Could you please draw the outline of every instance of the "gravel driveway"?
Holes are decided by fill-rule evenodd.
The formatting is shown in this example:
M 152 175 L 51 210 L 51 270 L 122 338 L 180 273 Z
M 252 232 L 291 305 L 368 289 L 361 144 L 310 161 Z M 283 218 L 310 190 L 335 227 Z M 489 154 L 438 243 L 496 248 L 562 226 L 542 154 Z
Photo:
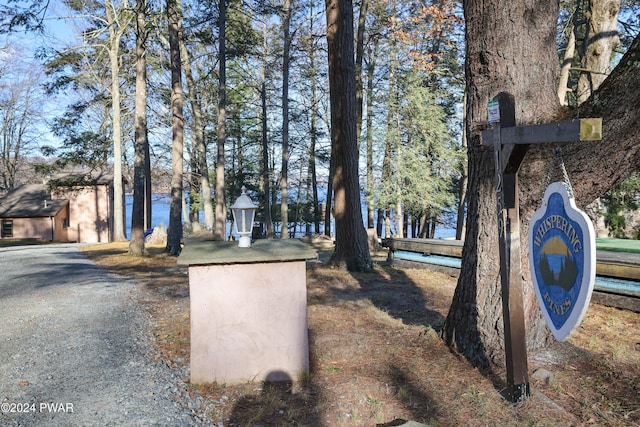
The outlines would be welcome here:
M 76 244 L 0 248 L 0 426 L 185 426 L 210 424 L 191 409 L 198 406 L 188 395 L 184 382 L 169 367 L 156 360 L 150 339 L 148 317 L 142 308 L 136 304 L 136 284 L 108 273 L 84 257 Z

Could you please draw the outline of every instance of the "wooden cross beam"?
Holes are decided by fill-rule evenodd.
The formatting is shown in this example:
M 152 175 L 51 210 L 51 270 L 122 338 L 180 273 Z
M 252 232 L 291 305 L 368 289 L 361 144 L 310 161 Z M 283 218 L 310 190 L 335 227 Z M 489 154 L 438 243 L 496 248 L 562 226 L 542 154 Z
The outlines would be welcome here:
M 576 119 L 555 123 L 521 126 L 515 126 L 515 106 L 514 97 L 510 94 L 503 92 L 495 97 L 490 105 L 490 118 L 493 123 L 493 129 L 482 132 L 482 146 L 494 146 L 496 170 L 496 185 L 498 216 L 500 259 L 500 268 L 507 375 L 507 392 L 512 402 L 521 402 L 530 396 L 527 359 L 523 299 L 523 286 L 520 250 L 520 225 L 517 174 L 530 144 L 545 143 L 561 143 L 600 140 L 602 133 L 602 119 Z M 491 104 L 495 105 L 497 104 L 491 112 Z
M 602 136 L 602 118 L 582 118 L 553 123 L 512 127 L 502 127 L 500 131 L 500 138 L 507 144 L 532 144 L 554 142 L 568 142 L 601 140 Z M 495 129 L 482 131 L 482 145 L 488 146 L 492 146 L 493 136 Z

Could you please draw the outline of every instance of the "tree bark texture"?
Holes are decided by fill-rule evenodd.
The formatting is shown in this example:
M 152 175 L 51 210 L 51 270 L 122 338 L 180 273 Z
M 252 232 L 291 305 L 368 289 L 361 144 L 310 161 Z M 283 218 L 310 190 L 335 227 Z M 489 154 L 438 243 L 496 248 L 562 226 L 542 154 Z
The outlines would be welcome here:
M 216 201 L 215 216 L 214 240 L 222 241 L 226 240 L 226 219 L 227 215 L 225 197 L 225 158 L 224 151 L 226 136 L 225 123 L 226 125 L 226 35 L 225 31 L 226 27 L 226 0 L 219 0 L 219 7 L 220 11 L 219 22 L 219 87 L 217 133 L 216 181 L 215 194 Z
M 263 211 L 264 219 L 266 226 L 266 238 L 274 238 L 274 232 L 271 211 L 270 187 L 269 148 L 268 140 L 267 117 L 266 83 L 263 78 L 261 86 L 261 131 L 260 174 L 259 178 L 260 194 L 260 205 Z M 263 76 L 264 78 L 264 65 L 263 67 Z
M 368 247 L 367 235 L 360 210 L 360 201 L 356 123 L 356 96 L 354 46 L 353 9 L 351 0 L 326 0 L 326 10 L 330 92 L 332 159 L 335 163 L 333 182 L 336 231 L 336 247 L 331 261 L 334 265 L 343 266 L 352 271 L 362 271 L 371 269 L 372 262 Z
M 467 203 L 468 172 L 468 159 L 461 159 L 461 167 L 462 171 L 459 184 L 459 199 L 457 212 L 456 239 L 460 240 L 463 239 L 466 229 L 466 219 L 465 210 Z M 466 126 L 462 133 L 462 148 L 466 151 L 468 147 L 466 131 Z M 465 95 L 463 104 L 466 109 L 466 97 Z
M 563 61 L 561 65 L 561 69 L 560 80 L 558 86 L 558 97 L 560 102 L 563 106 L 567 106 L 568 104 L 566 97 L 569 90 L 568 84 L 571 67 L 575 52 L 576 39 L 575 34 L 575 28 L 573 24 L 570 24 L 567 33 L 568 38 L 567 43 L 563 57 Z
M 374 190 L 375 192 L 374 175 L 373 148 L 373 103 L 374 83 L 373 81 L 379 44 L 378 39 L 373 41 L 373 47 L 370 52 L 367 67 L 367 100 L 366 109 L 367 113 L 366 130 L 366 147 L 367 169 L 367 228 L 371 229 L 375 227 L 375 219 Z M 381 230 L 379 230 L 377 236 L 381 236 Z
M 198 187 L 201 193 L 205 226 L 208 230 L 212 230 L 214 225 L 214 215 L 211 194 L 211 187 L 207 157 L 202 107 L 195 80 L 191 71 L 191 64 L 188 51 L 182 37 L 180 41 L 184 73 L 189 93 L 188 94 L 193 113 L 193 139 L 194 151 L 197 159 L 198 183 Z M 196 211 L 195 221 L 198 221 L 198 216 Z
M 324 234 L 327 236 L 331 236 L 331 218 L 333 217 L 334 207 L 334 197 L 332 197 L 334 193 L 333 186 L 333 180 L 335 168 L 335 161 L 333 153 L 333 149 L 330 156 L 329 175 L 327 185 L 327 198 L 325 207 L 324 230 Z
M 317 93 L 317 71 L 315 46 L 312 42 L 309 55 L 311 72 L 310 76 L 311 96 L 311 116 L 310 121 L 311 129 L 311 138 L 309 150 L 309 174 L 312 181 L 313 207 L 314 231 L 316 234 L 320 234 L 320 224 L 322 215 L 319 201 L 318 188 L 318 183 L 316 167 L 316 149 L 318 133 L 318 125 L 317 123 L 319 114 L 318 110 Z
M 595 200 L 626 179 L 640 168 L 640 91 L 629 89 L 635 88 L 640 80 L 640 38 L 636 37 L 626 53 L 616 67 L 595 92 L 577 109 L 561 115 L 557 119 L 588 117 L 601 117 L 603 136 L 602 141 L 592 142 L 580 142 L 562 145 L 563 157 L 577 205 L 583 209 Z M 523 221 L 523 237 L 528 231 L 528 222 L 532 214 L 540 205 L 546 182 L 539 178 L 547 176 L 552 159 L 551 147 L 536 147 L 528 152 L 520 172 L 521 184 L 520 198 L 521 204 L 521 217 Z M 557 171 L 551 181 L 563 181 L 562 175 Z
M 318 192 L 318 181 L 316 167 L 316 151 L 318 135 L 318 123 L 319 111 L 317 91 L 317 78 L 318 74 L 317 57 L 317 45 L 313 38 L 309 38 L 308 47 L 309 64 L 308 62 L 310 93 L 310 107 L 309 111 L 310 117 L 310 141 L 309 152 L 308 175 L 308 186 L 310 185 L 312 193 L 312 202 L 314 229 L 315 234 L 320 234 L 320 226 L 322 215 Z M 312 4 L 309 8 L 309 33 L 314 34 L 314 22 L 313 18 L 316 13 Z
M 627 52 L 613 71 L 588 100 L 584 102 L 574 114 L 575 117 L 603 117 L 603 140 L 596 143 L 575 143 L 563 148 L 564 158 L 578 206 L 585 206 L 634 173 L 640 166 L 640 91 L 631 88 L 636 88 L 640 79 L 640 37 L 636 37 Z
M 618 21 L 618 13 L 620 6 L 620 0 L 589 0 L 588 6 L 585 38 L 582 45 L 582 70 L 578 83 L 577 92 L 578 105 L 590 97 L 591 93 L 600 86 L 606 78 L 611 67 L 612 53 L 619 43 L 617 27 Z
M 274 231 L 271 213 L 271 201 L 269 155 L 268 128 L 267 123 L 267 98 L 266 75 L 268 48 L 268 40 L 267 25 L 265 21 L 263 28 L 262 65 L 260 78 L 261 82 L 260 89 L 261 109 L 258 117 L 260 117 L 261 139 L 260 162 L 260 177 L 259 175 L 260 199 L 259 204 L 263 210 L 264 221 L 266 225 L 266 238 L 274 238 Z
M 541 123 L 554 119 L 560 108 L 556 91 L 558 64 L 555 42 L 557 3 L 526 0 L 507 2 L 489 2 L 470 0 L 464 3 L 466 26 L 466 75 L 468 158 L 469 177 L 467 227 L 460 275 L 450 310 L 443 329 L 443 338 L 476 366 L 489 366 L 491 362 L 502 365 L 504 361 L 503 327 L 500 290 L 497 212 L 493 151 L 480 147 L 480 133 L 487 123 L 487 102 L 500 92 L 510 92 L 516 99 L 516 123 L 521 124 Z M 525 315 L 529 334 L 526 339 L 530 347 L 540 347 L 546 343 L 548 334 L 542 322 L 533 290 L 529 285 L 524 295 Z M 520 235 L 526 236 L 526 230 Z
M 396 30 L 397 15 L 396 6 L 396 0 L 390 0 L 391 18 L 391 36 L 389 56 L 389 83 L 388 106 L 386 127 L 385 156 L 383 160 L 383 169 L 382 174 L 384 182 L 391 181 L 396 181 L 396 186 L 395 190 L 396 194 L 395 200 L 396 208 L 393 221 L 395 229 L 394 237 L 402 238 L 402 231 L 399 227 L 403 223 L 399 219 L 402 213 L 402 203 L 399 186 L 403 184 L 393 175 L 393 168 L 398 166 L 400 162 L 399 136 L 400 130 L 397 126 L 399 111 L 398 91 L 396 74 L 399 67 L 397 51 Z M 386 234 L 387 239 L 393 236 Z M 391 209 L 387 212 L 391 215 Z
M 282 149 L 281 178 L 280 182 L 281 186 L 281 239 L 285 239 L 289 238 L 289 233 L 288 228 L 289 224 L 288 207 L 288 182 L 289 148 L 289 72 L 291 37 L 290 31 L 291 9 L 291 0 L 284 0 L 283 7 L 283 47 L 282 76 L 283 80 L 282 95 Z
M 357 116 L 357 123 L 356 130 L 358 141 L 360 140 L 362 133 L 363 107 L 363 69 L 364 47 L 364 37 L 366 20 L 369 4 L 369 0 L 361 0 L 356 36 L 356 55 L 355 59 L 356 73 L 356 94 Z M 360 152 L 360 142 L 358 143 L 358 152 Z
M 113 240 L 118 241 L 122 241 L 126 240 L 124 221 L 125 215 L 123 200 L 122 159 L 122 142 L 121 119 L 119 65 L 119 59 L 120 43 L 123 32 L 116 21 L 116 17 L 114 11 L 114 6 L 111 1 L 105 1 L 105 9 L 109 26 L 109 55 L 111 75 L 111 89 L 113 124 L 114 188 L 114 233 Z
M 554 4 L 545 2 L 544 8 L 534 1 L 521 0 L 498 6 L 471 0 L 465 3 L 465 16 L 467 20 L 467 115 L 466 130 L 469 137 L 469 163 L 468 222 L 460 276 L 450 311 L 443 330 L 443 338 L 476 365 L 501 364 L 503 360 L 499 286 L 495 188 L 493 177 L 493 154 L 479 146 L 479 134 L 487 120 L 486 102 L 499 92 L 504 91 L 514 94 L 516 105 L 516 121 L 518 125 L 548 122 L 581 117 L 603 117 L 603 141 L 562 144 L 564 160 L 578 207 L 585 206 L 628 177 L 640 167 L 640 144 L 638 108 L 640 104 L 640 91 L 628 90 L 640 81 L 640 40 L 636 38 L 622 60 L 596 92 L 576 110 L 568 111 L 561 109 L 554 87 L 557 83 L 557 54 L 554 42 L 557 11 Z M 552 159 L 551 146 L 547 144 L 530 147 L 519 173 L 521 237 L 527 236 L 529 218 L 540 205 Z M 541 319 L 531 284 L 529 271 L 522 271 L 527 284 L 524 297 L 528 348 L 532 351 L 548 343 L 549 335 Z M 527 245 L 521 244 L 523 265 L 527 265 Z M 557 173 L 551 180 L 563 180 Z
M 136 7 L 136 87 L 134 119 L 134 165 L 133 200 L 131 224 L 131 238 L 129 248 L 129 254 L 138 256 L 144 255 L 145 199 L 145 183 L 146 179 L 145 172 L 145 155 L 147 151 L 145 145 L 148 146 L 147 135 L 146 103 L 147 99 L 146 76 L 146 25 L 145 20 L 146 0 L 137 0 Z
M 145 228 L 150 230 L 153 226 L 152 217 L 152 210 L 153 212 L 152 203 L 152 191 L 151 164 L 150 149 L 148 141 L 148 128 L 146 128 L 147 134 L 146 138 L 147 142 L 144 147 L 145 152 L 144 156 L 145 162 L 144 166 L 145 180 Z
M 181 251 L 181 244 L 183 232 L 182 217 L 183 185 L 183 161 L 184 127 L 181 75 L 181 65 L 179 41 L 179 26 L 180 4 L 179 0 L 167 0 L 167 11 L 169 26 L 170 63 L 172 88 L 171 95 L 172 121 L 172 168 L 170 214 L 166 251 L 172 255 L 179 255 Z

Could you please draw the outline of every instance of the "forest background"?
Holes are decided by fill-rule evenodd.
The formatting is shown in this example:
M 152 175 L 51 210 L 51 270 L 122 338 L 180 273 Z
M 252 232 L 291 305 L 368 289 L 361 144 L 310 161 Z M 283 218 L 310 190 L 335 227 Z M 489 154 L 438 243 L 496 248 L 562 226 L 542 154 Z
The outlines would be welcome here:
M 3 106 L 2 112 L 21 120 L 5 119 L 5 145 L 12 144 L 2 168 L 8 189 L 36 165 L 41 173 L 70 164 L 113 168 L 116 184 L 125 175 L 134 192 L 130 252 L 144 253 L 143 231 L 147 226 L 143 208 L 163 172 L 172 196 L 167 252 L 175 255 L 181 250 L 183 189 L 189 188 L 190 206 L 204 208 L 204 224 L 218 241 L 226 238 L 227 200 L 234 200 L 243 184 L 258 198 L 267 236 L 275 236 L 274 223 L 288 224 L 303 218 L 319 233 L 321 221 L 334 217 L 355 220 L 342 227 L 336 222 L 336 251 L 351 270 L 365 270 L 372 265 L 367 246 L 360 243 L 364 228 L 377 228 L 379 236 L 404 235 L 428 236 L 447 209 L 470 212 L 461 275 L 442 336 L 478 366 L 500 359 L 502 340 L 497 264 L 497 232 L 492 154 L 479 148 L 478 129 L 486 124 L 486 103 L 504 85 L 527 103 L 516 110 L 520 122 L 532 123 L 571 114 L 596 114 L 603 117 L 606 145 L 591 147 L 568 146 L 565 152 L 579 206 L 614 188 L 604 199 L 612 227 L 623 205 L 637 203 L 637 177 L 617 187 L 636 170 L 637 95 L 638 5 L 635 1 L 554 2 L 547 10 L 534 1 L 522 0 L 489 10 L 471 0 L 464 2 L 341 1 L 315 2 L 165 2 L 34 2 L 11 1 L 0 7 L 4 31 L 39 34 L 42 42 L 33 61 L 21 68 L 8 65 L 23 58 L 10 36 L 4 50 L 3 89 L 20 95 L 15 106 Z M 54 6 L 77 27 L 77 42 L 55 47 L 47 45 L 46 23 Z M 534 152 L 523 173 L 521 196 L 540 193 L 548 165 L 543 152 Z M 530 348 L 542 347 L 548 340 L 529 289 L 524 291 Z M 48 119 L 60 146 L 46 147 L 35 132 L 45 130 L 43 98 L 57 96 L 66 101 Z M 31 71 L 37 72 L 27 91 L 17 91 Z M 523 219 L 537 199 L 529 196 L 522 204 Z M 369 205 L 364 222 L 360 211 L 361 193 Z M 124 239 L 124 224 L 116 223 L 116 239 Z M 321 187 L 336 198 L 320 199 Z M 458 236 L 462 236 L 464 214 L 460 214 Z M 606 88 L 601 97 L 593 97 L 601 84 Z M 612 160 L 602 163 L 604 152 Z
M 181 62 L 186 88 L 184 95 L 184 167 L 182 173 L 190 212 L 182 217 L 188 223 L 200 221 L 199 212 L 204 211 L 204 228 L 213 229 L 215 193 L 209 190 L 222 177 L 224 199 L 235 200 L 244 184 L 261 200 L 261 215 L 270 236 L 281 233 L 282 218 L 293 230 L 304 222 L 306 231 L 331 234 L 331 185 L 326 21 L 324 5 L 313 1 L 275 3 L 231 0 L 222 23 L 220 3 L 186 1 L 179 5 Z M 136 40 L 143 38 L 146 60 L 146 112 L 149 158 L 146 181 L 151 193 L 170 193 L 172 151 L 170 62 L 166 3 L 104 0 L 95 2 L 34 2 L 29 9 L 10 0 L 2 11 L 7 31 L 3 36 L 1 80 L 3 144 L 0 191 L 8 191 L 20 184 L 41 180 L 33 174 L 74 164 L 113 169 L 120 163 L 126 182 L 134 184 L 136 75 Z M 463 132 L 464 58 L 464 21 L 461 1 L 364 1 L 356 4 L 356 55 L 360 184 L 367 207 L 366 227 L 377 229 L 378 236 L 433 237 L 437 224 L 451 225 L 451 212 L 464 213 L 466 184 L 466 143 Z M 577 105 L 584 43 L 579 38 L 590 12 L 585 2 L 563 2 L 558 27 L 559 61 L 573 51 L 561 98 L 568 105 Z M 622 211 L 637 207 L 638 180 L 635 176 L 604 197 L 591 210 L 592 219 L 603 215 L 611 235 L 637 237 L 627 229 Z M 610 59 L 610 69 L 638 32 L 638 2 L 622 1 L 616 24 L 620 42 Z M 223 137 L 224 172 L 215 171 L 219 154 L 213 148 Z M 225 98 L 224 134 L 220 134 L 221 97 Z M 456 237 L 462 238 L 465 214 L 459 214 Z M 221 74 L 221 41 L 225 39 L 225 70 Z M 141 21 L 136 24 L 136 11 L 142 6 Z
M 310 223 L 317 234 L 331 211 L 329 168 L 330 151 L 326 27 L 323 5 L 312 2 L 285 6 L 280 4 L 229 2 L 226 20 L 226 108 L 224 157 L 225 199 L 234 200 L 243 184 L 259 197 L 262 207 L 271 211 L 272 222 L 282 223 L 282 211 L 292 210 L 288 222 Z M 115 148 L 120 145 L 124 177 L 130 184 L 134 182 L 135 45 L 137 32 L 131 3 L 107 1 L 103 3 L 52 3 L 43 16 L 41 33 L 17 34 L 5 38 L 3 88 L 7 96 L 4 121 L 7 130 L 19 122 L 22 132 L 6 142 L 2 176 L 3 191 L 33 178 L 34 163 L 42 170 L 43 162 L 58 168 L 70 163 L 113 169 Z M 453 207 L 463 154 L 460 143 L 462 84 L 460 41 L 463 36 L 459 5 L 445 3 L 434 19 L 425 8 L 404 27 L 398 23 L 410 14 L 409 5 L 372 5 L 366 31 L 362 36 L 361 69 L 367 71 L 359 94 L 364 106 L 359 119 L 364 125 L 361 168 L 363 189 L 370 204 L 369 227 L 373 227 L 373 208 L 384 205 L 380 219 L 387 218 L 386 235 L 391 233 L 389 206 L 407 214 L 413 210 L 415 234 L 418 217 L 436 224 L 443 209 Z M 183 2 L 181 31 L 182 65 L 186 86 L 184 96 L 184 185 L 189 195 L 191 215 L 184 219 L 198 221 L 197 211 L 205 209 L 205 228 L 214 228 L 202 190 L 203 175 L 215 186 L 217 174 L 211 167 L 203 174 L 203 165 L 216 165 L 221 93 L 219 4 Z M 171 185 L 171 97 L 169 45 L 164 5 L 149 3 L 145 10 L 147 77 L 147 124 L 150 152 L 152 193 L 168 193 Z M 288 18 L 288 59 L 284 65 L 283 31 Z M 395 235 L 406 231 L 399 214 L 394 217 L 401 220 L 393 225 Z M 65 39 L 52 43 L 59 27 L 66 26 Z M 53 132 L 55 145 L 43 138 L 49 129 Z M 427 31 L 438 35 L 431 40 L 420 36 Z M 434 232 L 423 224 L 422 234 Z M 114 113 L 116 94 L 120 111 Z M 114 117 L 121 130 L 115 134 Z M 32 58 L 33 39 L 38 46 Z M 20 40 L 30 39 L 28 47 Z M 386 25 L 393 21 L 392 31 Z

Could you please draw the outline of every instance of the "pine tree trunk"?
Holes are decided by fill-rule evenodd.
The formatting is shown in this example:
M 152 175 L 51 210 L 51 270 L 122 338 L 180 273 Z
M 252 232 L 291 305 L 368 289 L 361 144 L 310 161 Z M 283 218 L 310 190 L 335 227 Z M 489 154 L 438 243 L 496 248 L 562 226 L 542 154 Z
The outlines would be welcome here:
M 334 210 L 333 199 L 334 189 L 333 184 L 333 180 L 335 168 L 335 161 L 333 149 L 332 149 L 330 157 L 329 173 L 327 185 L 327 196 L 325 208 L 324 233 L 327 236 L 331 236 L 331 219 L 333 215 Z
M 209 230 L 213 229 L 214 223 L 214 216 L 211 195 L 211 186 L 210 182 L 204 129 L 203 124 L 203 117 L 202 107 L 194 78 L 191 69 L 189 54 L 184 42 L 181 37 L 181 51 L 183 63 L 183 67 L 188 90 L 188 95 L 193 113 L 193 133 L 194 149 L 197 159 L 197 183 L 202 199 L 202 206 L 204 213 L 204 217 L 205 227 Z M 199 217 L 195 216 L 194 221 L 198 221 Z
M 459 184 L 459 197 L 457 213 L 456 236 L 457 241 L 463 239 L 466 229 L 466 218 L 465 211 L 467 204 L 468 174 L 468 159 L 461 159 L 461 167 L 462 171 Z M 463 152 L 467 153 L 468 144 L 466 132 L 466 126 L 462 133 L 462 148 Z M 466 109 L 466 95 L 463 103 Z
M 200 180 L 201 173 L 199 169 L 199 154 L 197 150 L 197 143 L 195 142 L 192 133 L 191 147 L 186 146 L 189 154 L 190 171 L 189 178 L 189 192 L 187 198 L 184 199 L 188 201 L 188 213 L 185 219 L 185 225 L 192 230 L 193 223 L 199 223 L 199 208 L 198 203 L 201 191 Z
M 375 39 L 371 51 L 367 68 L 367 103 L 366 107 L 367 115 L 366 127 L 367 161 L 367 228 L 373 228 L 376 226 L 374 222 L 375 220 L 374 186 L 375 186 L 374 180 L 373 147 L 373 99 L 374 85 L 373 81 L 379 44 L 378 39 Z M 377 236 L 381 236 L 381 229 L 377 229 Z
M 181 244 L 183 231 L 182 218 L 183 188 L 183 159 L 184 129 L 182 95 L 181 76 L 181 66 L 179 42 L 179 36 L 180 4 L 179 0 L 167 0 L 167 14 L 169 25 L 169 37 L 171 80 L 172 89 L 171 94 L 172 122 L 172 168 L 170 214 L 166 248 L 165 251 L 172 255 L 179 255 L 181 251 Z
M 259 179 L 260 193 L 260 204 L 262 207 L 265 225 L 266 225 L 266 238 L 274 238 L 273 224 L 271 214 L 270 184 L 269 153 L 267 124 L 266 83 L 264 80 L 264 67 L 263 69 L 263 80 L 261 86 L 261 136 L 260 167 L 261 171 Z
M 147 35 L 145 19 L 146 5 L 146 0 L 137 0 L 135 9 L 136 15 L 136 89 L 134 119 L 135 138 L 134 145 L 134 165 L 133 200 L 131 224 L 131 238 L 129 248 L 129 254 L 141 257 L 144 253 L 145 242 L 144 238 L 145 214 L 145 165 L 146 161 L 145 156 L 148 147 L 147 132 L 146 104 L 147 100 L 146 75 L 146 39 Z
M 378 209 L 377 212 L 378 213 L 376 223 L 376 230 L 377 236 L 381 237 L 384 235 L 385 239 L 391 237 L 387 234 L 383 234 L 384 228 L 384 209 Z
M 577 92 L 578 104 L 582 103 L 591 96 L 592 92 L 598 88 L 606 78 L 611 67 L 611 60 L 613 51 L 619 43 L 619 39 L 617 29 L 620 0 L 589 0 L 588 8 L 585 38 L 582 48 L 582 71 L 579 78 Z
M 360 194 L 358 174 L 358 160 L 356 126 L 355 78 L 353 8 L 351 0 L 328 0 L 326 4 L 327 8 L 327 31 L 330 93 L 332 158 L 335 162 L 333 181 L 336 230 L 336 246 L 331 262 L 334 265 L 347 268 L 352 271 L 367 271 L 373 266 L 369 251 L 367 236 L 360 209 Z
M 317 78 L 318 72 L 317 61 L 317 45 L 311 36 L 309 43 L 309 80 L 311 94 L 310 123 L 310 135 L 309 160 L 308 175 L 311 180 L 312 196 L 312 202 L 314 229 L 314 234 L 320 234 L 320 225 L 322 217 L 318 191 L 318 186 L 316 150 L 317 146 L 319 109 L 317 93 Z M 312 3 L 309 8 L 309 20 L 310 24 L 309 33 L 313 35 L 314 31 L 313 25 L 314 21 L 313 17 L 315 13 Z
M 220 11 L 219 22 L 219 88 L 217 132 L 216 184 L 215 195 L 216 200 L 214 236 L 214 240 L 221 241 L 226 240 L 226 224 L 227 214 L 225 198 L 225 156 L 224 151 L 226 136 L 225 126 L 226 118 L 226 35 L 225 31 L 226 25 L 226 0 L 219 0 L 219 7 Z
M 361 0 L 358 21 L 356 37 L 356 55 L 355 59 L 356 71 L 356 93 L 357 121 L 356 132 L 358 140 L 358 153 L 360 153 L 360 140 L 362 128 L 363 112 L 363 72 L 364 42 L 364 36 L 367 13 L 368 12 L 369 0 Z
M 107 0 L 105 7 L 109 24 L 109 55 L 111 74 L 111 88 L 113 129 L 114 183 L 114 208 L 113 240 L 118 241 L 122 241 L 126 240 L 125 228 L 124 224 L 125 214 L 123 202 L 124 198 L 122 171 L 122 137 L 121 124 L 119 64 L 119 48 L 122 35 L 122 30 L 117 28 L 111 2 Z
M 480 0 L 467 0 L 463 6 L 467 25 L 466 38 L 467 121 L 465 126 L 469 144 L 469 177 L 467 226 L 460 277 L 442 334 L 445 341 L 477 366 L 488 366 L 492 363 L 504 364 L 502 309 L 500 294 L 498 233 L 493 151 L 480 147 L 480 133 L 487 121 L 487 102 L 500 92 L 505 91 L 514 95 L 516 102 L 516 120 L 519 125 L 554 120 L 560 108 L 556 91 L 558 64 L 555 42 L 557 3 L 549 3 L 544 9 L 534 0 L 488 3 Z M 540 314 L 532 287 L 528 286 L 524 296 L 525 320 L 528 326 L 527 343 L 531 349 L 543 346 L 547 343 L 549 334 L 540 318 Z M 520 236 L 527 236 L 525 227 Z
M 282 97 L 282 157 L 281 180 L 281 234 L 280 238 L 285 239 L 289 238 L 288 231 L 289 220 L 288 213 L 288 174 L 289 152 L 289 86 L 289 71 L 290 53 L 291 37 L 290 33 L 291 7 L 290 0 L 284 0 L 283 9 L 283 44 L 283 53 L 282 74 L 283 78 Z
M 575 27 L 571 24 L 568 31 L 569 33 L 562 64 L 560 78 L 558 86 L 558 97 L 560 102 L 563 106 L 567 106 L 568 104 L 566 97 L 569 90 L 568 84 L 570 72 L 575 51 L 576 38 L 575 35 Z
M 486 104 L 497 92 L 510 91 L 516 99 L 516 117 L 518 124 L 538 123 L 563 119 L 554 85 L 557 61 L 554 40 L 557 11 L 552 7 L 539 10 L 534 2 L 524 1 L 506 3 L 507 7 L 487 7 L 487 3 L 473 0 L 465 2 L 465 14 L 467 21 L 467 73 L 469 156 L 469 190 L 468 225 L 463 253 L 461 274 L 443 330 L 443 339 L 476 365 L 483 366 L 503 361 L 500 303 L 495 190 L 493 176 L 493 153 L 479 147 L 479 133 L 486 122 Z M 578 117 L 603 117 L 603 140 L 599 142 L 566 144 L 562 146 L 564 159 L 578 206 L 583 207 L 629 176 L 640 167 L 640 132 L 637 121 L 640 92 L 631 90 L 640 80 L 640 39 L 636 38 L 618 65 L 595 93 L 571 115 Z M 519 173 L 520 191 L 521 236 L 527 236 L 528 219 L 540 203 L 551 158 L 544 146 L 530 148 Z M 546 344 L 549 336 L 542 322 L 530 282 L 529 274 L 525 270 L 525 319 L 527 323 L 527 343 L 530 352 Z M 526 245 L 521 245 L 523 265 L 527 265 Z M 537 10 L 536 14 L 522 12 Z
M 150 149 L 148 141 L 148 127 L 147 132 L 145 138 L 147 142 L 144 147 L 144 164 L 145 186 L 144 201 L 145 205 L 144 211 L 145 219 L 145 229 L 149 229 L 153 228 L 152 215 L 152 187 L 151 166 Z
M 268 48 L 267 25 L 265 21 L 263 28 L 263 46 L 260 93 L 261 103 L 260 119 L 261 131 L 260 171 L 259 181 L 260 191 L 260 205 L 263 211 L 264 221 L 266 225 L 266 237 L 270 239 L 274 237 L 274 231 L 271 213 L 270 184 L 269 151 L 267 117 L 267 100 L 266 77 L 267 58 Z
M 335 162 L 333 149 L 331 149 L 329 155 L 329 171 L 327 179 L 327 184 L 326 201 L 324 209 L 324 235 L 329 237 L 333 236 L 332 231 L 332 222 L 334 210 L 333 202 L 334 196 L 333 181 L 334 171 L 336 166 Z M 330 124 L 331 120 L 330 113 L 330 109 L 325 109 L 324 122 Z
M 628 89 L 635 88 L 640 80 L 640 35 L 632 43 L 628 50 L 616 67 L 590 98 L 580 105 L 576 117 L 603 117 L 603 140 L 597 143 L 577 143 L 563 147 L 563 154 L 578 206 L 585 206 L 608 191 L 614 186 L 630 176 L 640 168 L 640 128 L 638 124 L 638 118 L 640 102 L 640 91 Z
M 311 90 L 311 139 L 310 146 L 309 169 L 309 175 L 311 179 L 313 199 L 312 197 L 313 209 L 314 232 L 320 235 L 320 223 L 322 214 L 320 208 L 318 189 L 318 184 L 316 164 L 316 151 L 318 128 L 317 122 L 318 114 L 317 91 L 316 85 L 317 83 L 317 71 L 315 61 L 315 53 L 313 50 L 310 55 L 311 67 L 312 72 L 310 80 Z

